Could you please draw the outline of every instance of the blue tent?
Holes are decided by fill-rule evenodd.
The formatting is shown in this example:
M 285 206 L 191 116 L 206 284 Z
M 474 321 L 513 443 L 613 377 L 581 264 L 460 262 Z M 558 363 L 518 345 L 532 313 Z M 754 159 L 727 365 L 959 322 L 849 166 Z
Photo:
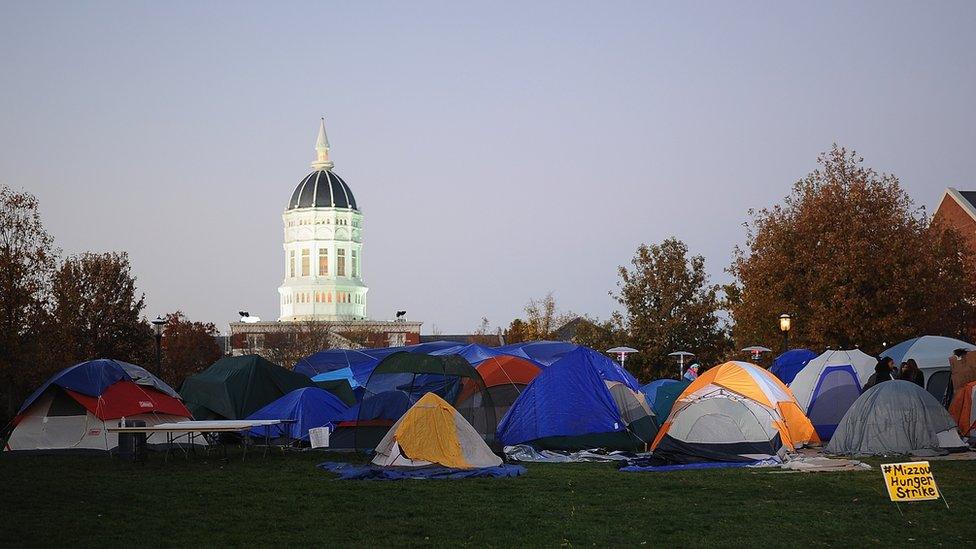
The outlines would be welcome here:
M 800 348 L 787 351 L 775 358 L 769 371 L 776 376 L 785 384 L 789 385 L 793 380 L 799 371 L 803 369 L 809 362 L 818 355 L 812 351 L 807 349 Z
M 317 352 L 299 361 L 293 370 L 310 377 L 346 368 L 350 369 L 353 377 L 358 384 L 364 385 L 375 367 L 382 359 L 396 352 L 405 352 L 426 354 L 445 349 L 461 347 L 457 342 L 437 341 L 400 347 L 384 347 L 364 349 L 332 349 Z
M 555 341 L 535 341 L 531 342 L 526 342 L 497 347 L 496 350 L 502 353 L 511 355 L 526 359 L 536 364 L 542 368 L 549 366 L 558 360 L 564 355 L 579 348 L 580 346 L 572 343 Z
M 615 381 L 636 389 L 636 381 L 608 358 L 590 349 L 578 348 L 552 364 L 530 383 L 506 415 L 498 429 L 498 437 L 504 445 L 530 444 L 539 448 L 558 449 L 578 449 L 599 447 L 629 449 L 641 447 L 652 439 L 653 420 L 651 416 L 632 422 L 628 428 L 606 382 Z
M 337 397 L 325 390 L 315 387 L 307 387 L 292 391 L 265 406 L 246 418 L 250 420 L 263 419 L 288 419 L 296 422 L 270 426 L 270 434 L 272 438 L 286 437 L 295 440 L 309 440 L 309 429 L 320 427 L 340 421 L 348 411 L 348 407 Z M 264 427 L 255 427 L 249 434 L 256 437 L 264 437 L 266 432 Z
M 663 384 L 657 387 L 653 405 L 653 409 L 656 420 L 660 426 L 664 423 L 670 414 L 675 402 L 681 394 L 692 382 L 686 379 L 683 379 L 674 383 Z
M 656 380 L 653 381 L 640 387 L 640 391 L 644 394 L 648 404 L 653 410 L 654 408 L 658 389 L 663 386 L 680 383 L 678 380 L 665 378 Z
M 351 367 L 346 367 L 314 375 L 310 378 L 315 382 L 332 381 L 346 380 L 349 384 L 350 388 L 355 389 L 361 385 L 356 379 L 355 374 Z

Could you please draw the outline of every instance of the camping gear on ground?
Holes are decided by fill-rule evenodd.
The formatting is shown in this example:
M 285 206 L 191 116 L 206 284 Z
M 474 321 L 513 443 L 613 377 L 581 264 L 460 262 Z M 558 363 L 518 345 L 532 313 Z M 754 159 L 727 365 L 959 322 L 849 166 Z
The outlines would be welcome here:
M 54 375 L 26 399 L 12 422 L 13 429 L 6 444 L 5 450 L 113 450 L 119 446 L 118 436 L 107 429 L 118 424 L 120 419 L 144 422 L 148 425 L 189 419 L 190 413 L 180 400 L 168 394 L 173 389 L 140 367 L 109 359 L 98 359 L 77 364 Z M 128 374 L 129 370 L 139 376 L 138 383 Z
M 828 440 L 847 411 L 860 395 L 863 388 L 873 373 L 878 360 L 856 349 L 850 350 L 828 350 L 819 356 L 811 359 L 803 369 L 798 372 L 789 387 L 801 408 L 813 424 L 821 440 Z
M 144 462 L 146 458 L 147 436 L 145 432 L 135 433 L 118 433 L 118 443 L 117 455 L 123 460 L 135 462 Z M 146 422 L 141 420 L 133 420 L 125 419 L 121 426 L 126 427 L 146 427 Z
M 433 356 L 419 353 L 397 352 L 386 357 L 374 368 L 365 385 L 365 396 L 357 411 L 355 430 L 355 450 L 372 450 L 377 444 L 376 431 L 358 428 L 369 426 L 376 420 L 388 421 L 387 426 L 398 420 L 409 408 L 428 393 L 433 393 L 455 407 L 490 447 L 495 446 L 495 434 L 497 423 L 490 395 L 485 390 L 485 384 L 478 371 L 459 355 Z M 378 417 L 372 401 L 382 397 L 382 415 Z M 460 395 L 476 395 L 480 396 L 460 399 Z
M 960 434 L 964 436 L 976 435 L 976 408 L 973 404 L 976 393 L 976 381 L 969 383 L 956 391 L 949 410 L 950 415 L 954 418 L 958 426 Z
M 285 369 L 257 355 L 222 358 L 205 370 L 186 379 L 179 392 L 196 420 L 225 419 L 243 419 L 275 400 L 296 389 L 314 385 L 308 377 Z
M 921 337 L 910 339 L 893 346 L 881 353 L 881 357 L 891 357 L 894 361 L 896 367 L 910 359 L 914 359 L 925 377 L 925 389 L 941 402 L 945 398 L 947 389 L 950 382 L 950 364 L 949 360 L 955 349 L 976 350 L 976 346 L 961 340 L 940 336 L 925 335 Z
M 414 468 L 394 468 L 336 462 L 325 462 L 317 465 L 319 469 L 339 475 L 338 480 L 374 480 L 389 481 L 415 479 L 430 480 L 455 480 L 467 478 L 513 478 L 523 475 L 527 472 L 524 466 L 505 464 L 493 467 L 469 469 L 460 469 L 437 466 L 433 466 Z
M 511 461 L 557 463 L 582 462 L 615 462 L 626 461 L 634 456 L 633 452 L 613 451 L 608 452 L 600 449 L 583 450 L 574 452 L 550 450 L 538 450 L 529 445 L 504 446 L 504 453 L 507 460 Z
M 502 460 L 492 452 L 481 436 L 462 415 L 443 399 L 434 393 L 426 393 L 392 427 L 376 447 L 372 464 L 387 467 L 423 467 L 435 464 L 456 469 L 466 469 L 501 466 Z
M 247 417 L 248 420 L 271 419 L 294 420 L 291 422 L 272 426 L 270 437 L 275 439 L 282 438 L 294 441 L 309 441 L 309 431 L 341 420 L 349 407 L 333 394 L 317 387 L 305 387 L 291 392 L 270 403 Z M 257 428 L 248 433 L 255 437 L 266 437 L 266 431 L 262 428 Z
M 643 451 L 653 437 L 656 430 L 653 416 L 633 377 L 608 357 L 584 347 L 579 347 L 544 369 L 525 389 L 498 427 L 499 438 L 506 447 L 526 443 L 538 449 L 561 450 L 579 450 L 597 448 Z
M 769 370 L 769 371 L 775 375 L 784 383 L 788 385 L 792 382 L 797 373 L 811 360 L 818 355 L 809 349 L 798 348 L 789 350 L 775 358 Z
M 924 389 L 908 381 L 892 380 L 874 386 L 861 395 L 848 410 L 825 449 L 829 454 L 869 455 L 911 454 L 920 456 L 941 454 L 966 447 L 958 435 L 956 423 L 936 399 Z
M 502 353 L 520 357 L 526 359 L 543 368 L 553 364 L 566 354 L 575 350 L 581 346 L 572 343 L 559 341 L 533 341 L 518 343 L 497 347 L 496 350 Z
M 723 461 L 727 462 L 756 461 L 773 458 L 781 453 L 790 452 L 802 445 L 819 442 L 813 426 L 802 412 L 789 390 L 780 380 L 765 370 L 753 364 L 735 361 L 721 364 L 708 370 L 686 388 L 677 401 L 670 415 L 663 424 L 653 444 L 654 457 L 665 463 L 686 463 L 704 461 Z

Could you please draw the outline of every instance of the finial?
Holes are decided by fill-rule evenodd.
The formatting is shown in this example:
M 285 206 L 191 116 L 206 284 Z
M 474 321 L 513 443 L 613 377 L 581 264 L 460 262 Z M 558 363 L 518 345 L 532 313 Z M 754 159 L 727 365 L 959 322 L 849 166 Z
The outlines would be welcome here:
M 329 156 L 330 148 L 325 128 L 324 118 L 320 118 L 320 126 L 315 148 L 317 155 L 317 159 L 311 165 L 312 168 L 318 170 L 330 170 L 334 165 Z

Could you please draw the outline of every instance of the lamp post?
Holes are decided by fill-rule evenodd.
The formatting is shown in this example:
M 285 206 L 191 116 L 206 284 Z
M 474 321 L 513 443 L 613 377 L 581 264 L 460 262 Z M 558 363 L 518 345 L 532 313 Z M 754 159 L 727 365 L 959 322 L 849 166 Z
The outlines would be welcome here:
M 792 326 L 792 319 L 791 315 L 787 313 L 784 313 L 779 316 L 779 327 L 784 336 L 783 351 L 784 352 L 788 351 L 789 347 L 789 332 Z
M 684 361 L 686 357 L 691 357 L 695 356 L 694 354 L 686 351 L 676 351 L 668 354 L 668 356 L 673 357 L 678 359 L 679 367 L 679 374 L 678 379 L 680 380 L 684 373 Z
M 615 347 L 607 350 L 608 353 L 615 354 L 619 357 L 619 361 L 622 368 L 624 365 L 627 355 L 631 353 L 637 353 L 639 350 L 629 347 L 621 346 L 619 347 Z
M 161 361 L 162 357 L 161 348 L 161 341 L 165 325 L 167 324 L 167 320 L 157 315 L 157 318 L 151 321 L 153 328 L 155 339 L 156 361 L 156 376 L 162 379 L 161 370 Z

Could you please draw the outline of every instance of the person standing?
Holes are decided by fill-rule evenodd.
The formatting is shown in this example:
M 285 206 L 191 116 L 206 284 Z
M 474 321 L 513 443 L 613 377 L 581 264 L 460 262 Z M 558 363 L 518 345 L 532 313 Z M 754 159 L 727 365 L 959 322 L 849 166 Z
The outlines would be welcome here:
M 887 381 L 892 379 L 891 373 L 894 368 L 894 360 L 890 357 L 881 357 L 877 359 L 877 363 L 875 367 L 875 373 L 871 375 L 868 381 L 864 386 L 863 391 L 866 391 L 872 387 L 882 382 Z
M 915 359 L 911 359 L 901 364 L 899 379 L 912 382 L 919 386 L 924 388 L 924 375 L 920 370 Z

